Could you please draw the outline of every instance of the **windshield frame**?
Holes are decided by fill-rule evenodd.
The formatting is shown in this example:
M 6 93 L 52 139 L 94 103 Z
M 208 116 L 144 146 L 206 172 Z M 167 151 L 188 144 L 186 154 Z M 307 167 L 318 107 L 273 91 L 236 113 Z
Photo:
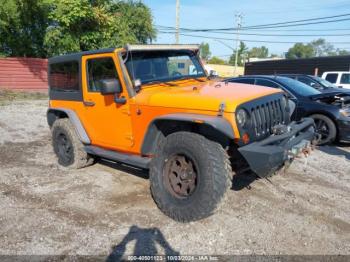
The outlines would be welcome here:
M 159 58 L 163 58 L 170 57 L 175 57 L 188 56 L 188 58 L 197 69 L 197 71 L 202 73 L 190 75 L 182 75 L 171 77 L 156 77 L 142 82 L 142 86 L 147 85 L 151 85 L 155 83 L 163 83 L 181 80 L 208 77 L 207 73 L 201 60 L 197 52 L 190 50 L 168 50 L 146 51 L 133 51 L 125 52 L 123 56 L 124 65 L 128 73 L 130 80 L 134 81 L 140 78 L 135 76 L 135 63 L 129 67 L 127 62 L 131 63 L 135 60 L 134 58 L 138 56 L 142 56 L 142 54 L 147 54 L 144 56 L 150 55 L 152 58 L 152 52 L 156 58 L 157 53 L 163 53 L 165 56 L 159 55 Z M 137 58 L 138 61 L 143 59 Z

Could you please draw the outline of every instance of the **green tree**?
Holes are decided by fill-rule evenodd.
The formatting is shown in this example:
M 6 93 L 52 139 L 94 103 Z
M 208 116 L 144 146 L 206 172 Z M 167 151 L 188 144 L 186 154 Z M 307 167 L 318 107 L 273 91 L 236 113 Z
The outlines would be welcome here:
M 249 56 L 249 57 L 260 58 L 267 58 L 269 54 L 269 51 L 267 47 L 263 46 L 259 47 L 254 47 L 248 52 Z
M 0 6 L 0 52 L 8 56 L 21 56 L 44 57 L 66 53 L 100 48 L 120 46 L 129 43 L 146 43 L 155 38 L 155 31 L 152 24 L 152 16 L 149 8 L 139 1 L 88 0 L 3 0 Z
M 45 2 L 36 0 L 1 0 L 0 7 L 0 53 L 6 56 L 10 56 L 45 57 L 47 53 L 43 45 L 45 33 L 48 26 L 48 19 L 49 7 Z
M 336 51 L 333 45 L 329 43 L 327 43 L 325 39 L 320 38 L 311 42 L 310 45 L 314 50 L 314 55 L 315 57 L 332 55 L 336 55 Z
M 243 66 L 245 62 L 245 60 L 248 56 L 248 48 L 245 43 L 241 41 L 238 50 L 238 54 L 237 65 L 239 66 Z M 234 65 L 235 65 L 236 51 L 234 51 L 229 60 L 229 64 Z
M 149 8 L 140 2 L 127 1 L 129 2 L 106 0 L 93 1 L 89 0 L 50 0 L 53 8 L 49 16 L 51 26 L 48 28 L 44 43 L 49 55 L 55 55 L 70 52 L 116 46 L 120 46 L 129 43 L 145 43 L 156 36 L 152 24 L 152 17 Z
M 291 59 L 296 58 L 304 58 L 315 57 L 326 56 L 345 55 L 350 54 L 348 51 L 340 49 L 335 49 L 335 47 L 324 39 L 320 38 L 321 39 L 314 40 L 307 44 L 298 43 L 288 50 L 286 57 Z
M 210 64 L 216 64 L 223 65 L 227 64 L 226 61 L 218 57 L 214 56 L 212 57 L 208 60 L 209 65 Z
M 340 55 L 350 55 L 350 52 L 346 50 L 338 49 L 337 50 L 337 54 Z
M 205 42 L 201 43 L 199 49 L 200 47 L 200 56 L 203 60 L 207 61 L 210 57 L 211 55 L 210 48 L 208 43 L 203 43 Z
M 291 48 L 290 48 L 286 54 L 286 58 L 290 59 L 303 58 L 309 58 L 314 56 L 315 54 L 314 48 L 309 44 L 297 43 Z

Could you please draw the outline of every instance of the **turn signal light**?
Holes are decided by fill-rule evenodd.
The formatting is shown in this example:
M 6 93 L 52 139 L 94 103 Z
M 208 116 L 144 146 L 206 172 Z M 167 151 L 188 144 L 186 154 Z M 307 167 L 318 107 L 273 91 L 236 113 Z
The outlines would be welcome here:
M 244 144 L 248 144 L 250 140 L 249 136 L 246 132 L 242 137 L 243 142 Z

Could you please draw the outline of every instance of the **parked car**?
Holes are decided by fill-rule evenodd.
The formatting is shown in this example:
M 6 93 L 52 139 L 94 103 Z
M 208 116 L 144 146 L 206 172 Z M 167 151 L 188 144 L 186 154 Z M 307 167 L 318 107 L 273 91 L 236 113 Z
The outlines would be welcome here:
M 314 121 L 310 118 L 297 122 L 290 122 L 287 100 L 282 90 L 260 87 L 248 87 L 238 84 L 229 84 L 211 79 L 204 69 L 199 58 L 199 45 L 129 45 L 124 48 L 97 50 L 49 58 L 49 108 L 47 114 L 47 120 L 51 130 L 53 147 L 59 163 L 64 166 L 74 168 L 81 168 L 91 164 L 96 156 L 149 170 L 151 193 L 160 210 L 170 217 L 178 221 L 187 222 L 204 218 L 213 214 L 231 186 L 232 170 L 231 163 L 242 162 L 243 156 L 252 171 L 262 177 L 272 174 L 298 155 L 309 151 L 315 138 Z M 267 108 L 263 117 L 252 121 L 248 112 L 257 111 L 263 107 Z
M 288 77 L 295 80 L 299 81 L 316 89 L 322 92 L 335 91 L 340 91 L 349 92 L 350 94 L 350 90 L 339 88 L 335 85 L 324 79 L 320 77 L 312 75 L 300 74 L 278 74 L 278 76 Z
M 350 142 L 350 96 L 343 92 L 321 92 L 305 84 L 287 77 L 277 76 L 269 76 L 254 75 L 250 76 L 244 76 L 236 78 L 226 79 L 227 82 L 243 83 L 253 85 L 265 86 L 275 88 L 279 88 L 285 91 L 291 101 L 295 101 L 296 107 L 292 115 L 292 120 L 299 120 L 305 117 L 309 117 L 313 118 L 316 124 L 316 131 L 322 136 L 319 143 L 320 145 L 332 142 L 336 140 Z
M 325 72 L 322 74 L 322 78 L 334 84 L 338 87 L 341 88 L 345 88 L 350 89 L 350 72 L 348 71 L 340 72 L 342 71 L 335 71 L 333 72 Z

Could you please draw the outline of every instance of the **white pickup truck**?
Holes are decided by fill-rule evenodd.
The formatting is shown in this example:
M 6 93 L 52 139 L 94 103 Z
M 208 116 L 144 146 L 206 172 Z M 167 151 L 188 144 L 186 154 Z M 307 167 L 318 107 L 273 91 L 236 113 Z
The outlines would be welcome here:
M 322 76 L 322 78 L 332 83 L 341 88 L 345 88 L 350 89 L 350 72 L 348 71 L 334 71 L 330 72 L 324 72 Z

